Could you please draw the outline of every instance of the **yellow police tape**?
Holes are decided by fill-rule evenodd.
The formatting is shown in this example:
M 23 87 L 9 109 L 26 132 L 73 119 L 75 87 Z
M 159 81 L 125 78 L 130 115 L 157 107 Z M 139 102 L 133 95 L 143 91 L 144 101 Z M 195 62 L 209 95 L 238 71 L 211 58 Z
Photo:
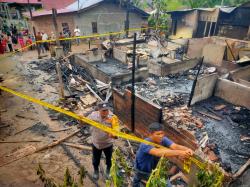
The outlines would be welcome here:
M 140 31 L 149 29 L 153 29 L 155 30 L 159 28 L 166 28 L 166 26 L 159 26 L 157 27 L 153 27 L 137 28 L 133 28 L 126 30 L 115 32 L 109 32 L 100 34 L 96 34 L 83 36 L 74 37 L 64 38 L 59 39 L 59 41 L 69 40 L 80 39 L 94 38 L 107 36 L 123 34 L 129 31 Z M 36 43 L 53 42 L 57 41 L 54 39 L 52 40 L 44 40 L 36 41 Z
M 123 34 L 129 31 L 140 31 L 149 29 L 153 29 L 157 30 L 159 28 L 166 28 L 166 26 L 156 26 L 158 27 L 153 27 L 137 28 L 132 28 L 130 29 L 117 32 L 111 32 L 100 34 L 96 34 L 83 36 L 75 37 L 63 38 L 59 39 L 59 41 L 70 40 L 80 39 L 95 38 L 107 36 Z M 42 40 L 36 41 L 33 43 L 10 53 L 6 55 L 1 56 L 0 60 L 1 59 L 6 58 L 13 55 L 18 52 L 22 51 L 27 48 L 31 47 L 32 45 L 36 45 L 37 43 L 54 42 L 57 40 L 55 39 L 51 40 Z
M 22 52 L 23 50 L 28 48 L 31 47 L 31 46 L 36 44 L 37 43 L 33 43 L 31 44 L 26 46 L 22 48 L 20 48 L 15 51 L 9 53 L 5 55 L 0 56 L 0 59 L 3 59 L 11 56 L 18 52 Z
M 64 114 L 69 116 L 86 123 L 90 125 L 100 129 L 115 136 L 129 140 L 147 144 L 155 147 L 164 148 L 168 149 L 167 148 L 161 145 L 157 144 L 154 143 L 132 135 L 124 133 L 106 126 L 90 119 L 86 117 L 80 116 L 74 113 L 48 103 L 31 97 L 29 96 L 4 87 L 0 86 L 0 89 L 7 92 L 27 100 L 31 102 L 35 103 L 48 108 Z M 205 164 L 193 157 L 188 158 L 190 159 L 184 161 L 183 169 L 188 173 L 190 172 L 191 161 L 192 162 L 198 166 L 200 168 L 205 168 Z

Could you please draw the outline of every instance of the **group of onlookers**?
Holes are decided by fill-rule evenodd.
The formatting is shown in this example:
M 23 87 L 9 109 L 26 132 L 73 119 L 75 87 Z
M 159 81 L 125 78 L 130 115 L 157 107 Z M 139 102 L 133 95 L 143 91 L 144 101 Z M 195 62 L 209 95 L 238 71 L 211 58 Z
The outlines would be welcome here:
M 0 54 L 2 54 L 6 52 L 12 52 L 17 50 L 22 51 L 32 49 L 36 46 L 31 44 L 35 43 L 36 41 L 40 41 L 36 44 L 37 50 L 38 48 L 39 54 L 44 53 L 50 50 L 50 45 L 55 45 L 55 41 L 56 37 L 54 33 L 52 31 L 50 37 L 47 33 L 43 32 L 37 32 L 36 36 L 32 35 L 34 34 L 29 34 L 28 30 L 18 30 L 16 26 L 12 24 L 8 27 L 5 23 L 1 29 L 0 27 Z M 80 43 L 80 38 L 81 34 L 80 30 L 77 25 L 73 32 L 73 36 L 69 28 L 64 28 L 62 32 L 59 33 L 59 37 L 60 43 L 64 50 L 71 51 L 71 47 L 72 43 L 71 39 L 61 40 L 67 38 L 71 38 L 72 36 L 79 37 L 75 39 L 77 45 L 81 44 Z
M 30 35 L 27 29 L 22 29 L 18 30 L 16 26 L 12 24 L 9 27 L 5 22 L 2 27 L 1 29 L 0 27 L 0 54 L 4 54 L 6 52 L 12 52 L 21 48 L 21 50 L 24 50 L 26 45 L 31 45 L 34 41 L 35 40 L 34 36 Z

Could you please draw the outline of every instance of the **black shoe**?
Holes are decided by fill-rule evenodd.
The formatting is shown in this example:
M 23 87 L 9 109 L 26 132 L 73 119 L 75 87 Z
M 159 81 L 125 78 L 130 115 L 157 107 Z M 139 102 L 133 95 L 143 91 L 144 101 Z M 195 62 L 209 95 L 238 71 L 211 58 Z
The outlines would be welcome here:
M 95 170 L 93 175 L 93 179 L 96 180 L 100 179 L 99 178 L 99 171 L 97 170 Z

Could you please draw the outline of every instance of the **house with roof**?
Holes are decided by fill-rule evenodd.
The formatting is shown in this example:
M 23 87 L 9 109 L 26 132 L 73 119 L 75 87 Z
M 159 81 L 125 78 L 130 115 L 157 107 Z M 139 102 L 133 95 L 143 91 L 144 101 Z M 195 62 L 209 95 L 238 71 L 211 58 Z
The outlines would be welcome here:
M 124 30 L 125 26 L 127 7 L 127 3 L 121 3 L 120 0 L 79 0 L 74 2 L 66 7 L 65 8 L 57 9 L 57 24 L 60 32 L 65 28 L 70 29 L 72 33 L 74 29 L 77 25 L 81 31 L 81 35 L 87 35 L 97 33 L 115 32 L 119 31 Z M 38 31 L 43 31 L 49 33 L 53 31 L 52 16 L 52 10 L 42 10 L 33 12 L 32 24 L 36 29 Z M 129 24 L 130 28 L 139 28 L 147 22 L 148 14 L 142 10 L 130 4 L 129 13 Z
M 0 0 L 0 28 L 2 24 L 5 23 L 9 26 L 12 24 L 16 25 L 18 29 L 24 28 L 28 28 L 28 24 L 24 16 L 24 13 L 29 11 L 29 5 L 32 11 L 40 8 L 42 7 L 42 4 L 40 0 L 29 0 L 29 3 L 28 0 Z
M 172 11 L 168 12 L 171 16 L 172 23 L 171 24 L 171 29 L 170 38 L 198 38 L 212 36 L 221 36 L 239 39 L 245 39 L 249 36 L 250 32 L 249 28 L 250 22 L 250 1 L 237 7 L 224 7 L 206 8 L 202 8 L 188 9 Z

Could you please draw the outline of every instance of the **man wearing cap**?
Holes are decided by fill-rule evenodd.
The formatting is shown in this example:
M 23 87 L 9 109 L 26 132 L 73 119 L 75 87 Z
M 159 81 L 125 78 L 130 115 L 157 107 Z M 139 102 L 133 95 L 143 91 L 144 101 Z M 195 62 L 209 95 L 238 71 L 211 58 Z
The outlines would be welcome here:
M 113 149 L 113 142 L 114 136 L 99 129 L 94 127 L 91 127 L 91 133 L 93 146 L 92 144 L 92 162 L 94 169 L 93 179 L 97 180 L 99 179 L 99 167 L 102 151 L 104 152 L 106 159 L 106 173 L 105 175 L 108 180 L 111 166 L 111 160 Z M 108 103 L 106 102 L 102 102 L 98 103 L 98 111 L 94 111 L 87 117 L 95 121 L 112 128 L 116 130 L 119 130 L 119 126 L 117 122 L 118 121 L 116 116 L 112 114 L 113 113 L 109 110 Z
M 133 182 L 133 187 L 140 187 L 140 184 L 141 180 L 148 180 L 149 177 L 152 171 L 156 167 L 160 157 L 174 157 L 187 158 L 193 155 L 193 151 L 190 149 L 184 146 L 179 145 L 173 142 L 164 135 L 164 131 L 163 130 L 164 128 L 162 124 L 156 122 L 151 124 L 150 124 L 148 128 L 149 134 L 150 132 L 149 137 L 145 139 L 145 140 L 158 144 L 159 144 L 164 146 L 168 148 L 157 148 L 153 146 L 142 143 L 141 143 L 136 155 L 135 168 L 135 176 Z M 170 182 L 167 187 L 171 186 Z

